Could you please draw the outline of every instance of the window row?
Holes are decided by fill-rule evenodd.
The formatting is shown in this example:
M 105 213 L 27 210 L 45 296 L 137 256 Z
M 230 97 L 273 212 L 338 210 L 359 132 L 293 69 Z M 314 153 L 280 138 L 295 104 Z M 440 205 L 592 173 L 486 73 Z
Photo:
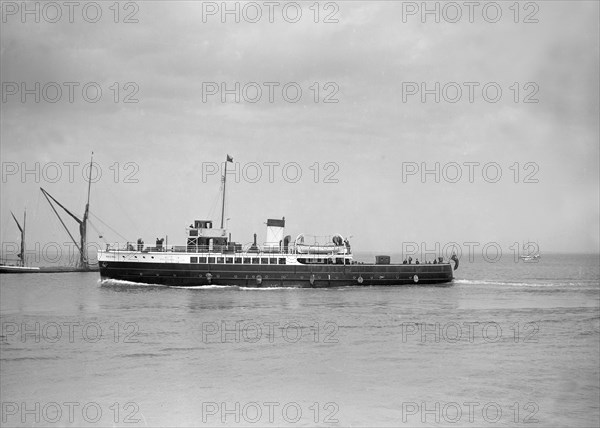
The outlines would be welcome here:
M 190 263 L 228 264 L 278 264 L 282 265 L 287 263 L 285 258 L 273 258 L 261 257 L 263 258 L 235 257 L 190 257 Z

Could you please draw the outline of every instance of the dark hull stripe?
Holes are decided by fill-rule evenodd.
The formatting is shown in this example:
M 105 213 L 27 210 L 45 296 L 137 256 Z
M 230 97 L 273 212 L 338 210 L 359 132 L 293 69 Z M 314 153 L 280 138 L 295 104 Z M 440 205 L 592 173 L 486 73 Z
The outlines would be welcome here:
M 350 265 L 285 265 L 185 264 L 112 262 L 106 261 L 100 263 L 100 274 L 103 279 L 114 279 L 142 283 L 175 286 L 225 285 L 273 287 L 277 286 L 294 287 L 329 287 L 352 286 L 384 286 L 426 284 L 442 284 L 449 285 L 453 278 L 452 268 L 449 264 L 433 265 L 366 265 L 362 264 Z M 414 275 L 418 275 L 418 283 L 414 279 Z M 210 279 L 206 276 L 210 272 Z M 358 281 L 362 277 L 362 283 Z

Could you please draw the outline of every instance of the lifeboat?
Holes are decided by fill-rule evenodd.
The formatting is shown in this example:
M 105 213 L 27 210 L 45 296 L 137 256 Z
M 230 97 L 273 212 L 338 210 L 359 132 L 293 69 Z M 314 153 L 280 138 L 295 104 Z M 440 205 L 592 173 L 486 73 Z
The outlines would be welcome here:
M 299 234 L 295 241 L 296 252 L 300 254 L 346 254 L 349 252 L 344 239 L 340 234 L 334 234 L 329 243 L 322 244 L 318 243 L 316 239 L 313 239 L 315 243 L 311 244 L 307 243 L 309 235 Z

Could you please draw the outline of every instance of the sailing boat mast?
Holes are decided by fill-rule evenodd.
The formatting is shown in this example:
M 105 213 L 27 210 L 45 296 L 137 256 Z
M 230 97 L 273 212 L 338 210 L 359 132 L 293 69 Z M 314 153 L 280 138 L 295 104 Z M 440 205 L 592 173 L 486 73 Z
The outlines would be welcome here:
M 91 155 L 90 165 L 88 179 L 88 188 L 87 199 L 84 213 L 83 218 L 80 224 L 80 249 L 81 247 L 80 256 L 80 265 L 82 268 L 89 269 L 87 253 L 87 223 L 89 212 L 89 207 L 91 187 L 91 178 L 93 162 L 93 151 Z
M 78 268 L 86 270 L 89 270 L 89 267 L 87 253 L 87 222 L 89 214 L 89 207 L 91 184 L 91 171 L 93 163 L 93 151 L 92 153 L 90 165 L 90 170 L 88 178 L 88 191 L 86 204 L 84 214 L 82 220 L 72 213 L 45 190 L 40 187 L 40 189 L 48 201 L 51 207 L 63 226 L 69 236 L 78 250 L 80 255 L 78 264 Z M 52 202 L 53 201 L 75 220 L 79 225 L 80 238 L 79 245 L 58 213 Z
M 21 258 L 20 256 L 21 262 L 21 266 L 25 266 L 25 245 L 26 240 L 25 236 L 26 226 L 26 210 L 24 210 L 23 227 L 22 231 L 21 232 Z
M 15 216 L 11 210 L 11 214 L 19 229 L 21 234 L 21 241 L 19 257 L 19 266 L 25 266 L 25 236 L 26 216 L 26 211 L 24 211 L 23 227 L 22 228 Z

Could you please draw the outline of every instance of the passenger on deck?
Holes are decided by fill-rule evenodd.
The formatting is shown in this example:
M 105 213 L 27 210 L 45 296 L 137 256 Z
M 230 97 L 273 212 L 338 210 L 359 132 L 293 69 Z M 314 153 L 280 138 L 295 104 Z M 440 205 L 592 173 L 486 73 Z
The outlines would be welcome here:
M 419 259 L 418 261 L 418 257 L 415 262 L 415 264 L 420 264 Z
M 409 257 L 408 260 L 408 264 L 412 264 L 412 257 Z
M 437 259 L 434 259 L 433 264 L 437 264 Z
M 350 253 L 351 251 L 351 247 L 349 242 L 347 238 L 346 240 L 345 238 L 344 243 L 347 249 L 347 252 Z
M 405 258 L 403 261 L 403 264 L 407 264 L 407 260 Z

